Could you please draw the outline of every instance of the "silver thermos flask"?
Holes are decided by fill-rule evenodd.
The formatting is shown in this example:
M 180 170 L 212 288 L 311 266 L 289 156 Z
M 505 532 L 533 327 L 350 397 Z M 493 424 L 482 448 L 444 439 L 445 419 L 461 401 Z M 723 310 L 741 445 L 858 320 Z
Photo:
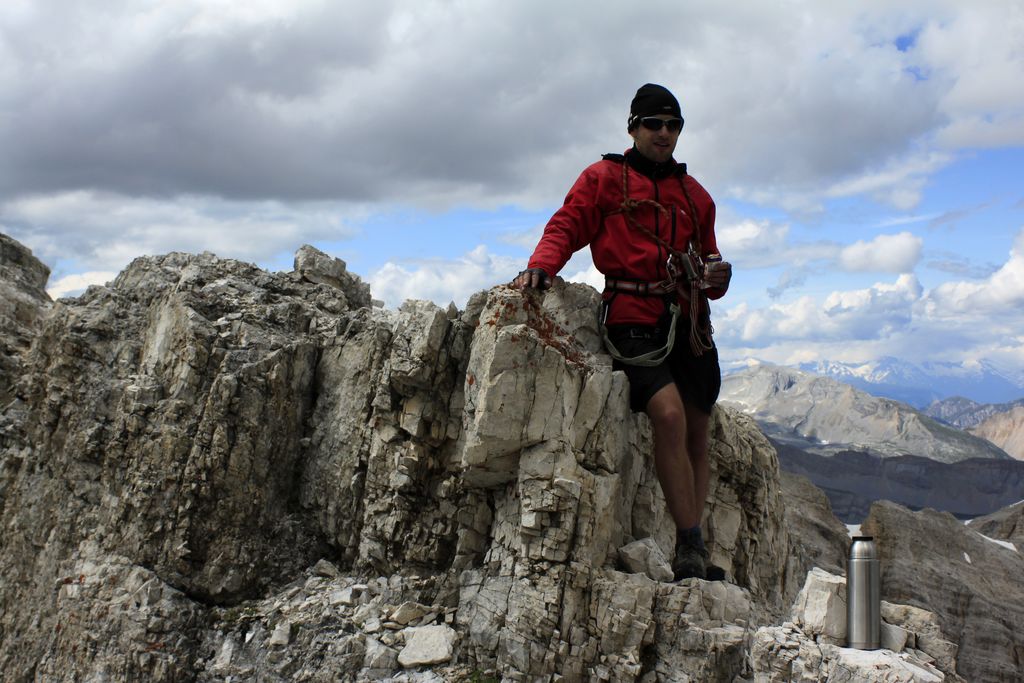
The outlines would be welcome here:
M 880 649 L 880 569 L 876 546 L 871 536 L 856 536 L 851 543 L 847 575 L 847 630 L 849 647 L 864 650 Z

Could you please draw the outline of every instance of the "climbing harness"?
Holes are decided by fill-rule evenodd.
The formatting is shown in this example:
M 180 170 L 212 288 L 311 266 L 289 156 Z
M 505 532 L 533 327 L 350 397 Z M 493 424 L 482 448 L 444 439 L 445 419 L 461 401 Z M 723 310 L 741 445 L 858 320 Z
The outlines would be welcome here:
M 620 292 L 641 296 L 674 296 L 689 302 L 690 310 L 690 327 L 689 342 L 694 355 L 699 356 L 714 347 L 712 339 L 713 330 L 709 321 L 703 327 L 699 321 L 703 294 L 701 284 L 703 265 L 700 258 L 700 234 L 696 208 L 682 178 L 677 176 L 690 210 L 690 217 L 694 230 L 687 252 L 682 252 L 638 221 L 632 213 L 641 206 L 650 206 L 667 218 L 671 215 L 669 209 L 653 199 L 638 199 L 629 197 L 628 162 L 623 159 L 622 166 L 623 199 L 619 208 L 607 215 L 622 213 L 629 225 L 647 236 L 669 253 L 666 263 L 666 279 L 658 282 L 648 282 L 606 277 L 604 290 L 614 292 L 605 303 L 599 321 L 605 346 L 613 358 L 628 365 L 649 366 L 657 365 L 667 359 L 673 348 L 680 307 L 675 301 L 668 303 L 671 320 L 666 344 L 659 349 L 634 357 L 624 357 L 609 339 L 605 324 L 612 299 Z

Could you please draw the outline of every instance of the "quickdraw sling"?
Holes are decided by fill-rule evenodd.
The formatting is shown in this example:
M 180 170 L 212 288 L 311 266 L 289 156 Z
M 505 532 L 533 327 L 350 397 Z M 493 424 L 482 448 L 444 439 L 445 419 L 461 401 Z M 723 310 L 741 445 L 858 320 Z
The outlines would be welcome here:
M 629 225 L 645 235 L 667 251 L 669 255 L 666 265 L 667 280 L 654 283 L 636 282 L 606 277 L 605 290 L 622 291 L 641 296 L 663 295 L 671 292 L 690 303 L 690 325 L 689 342 L 694 355 L 699 356 L 713 347 L 711 322 L 704 326 L 700 325 L 700 310 L 703 293 L 696 280 L 688 279 L 689 291 L 685 288 L 686 282 L 678 277 L 678 269 L 672 265 L 688 257 L 637 220 L 633 214 L 638 207 L 650 206 L 668 219 L 671 215 L 667 208 L 653 199 L 638 199 L 629 197 L 628 170 L 628 161 L 622 160 L 623 199 L 619 209 L 607 215 L 622 213 Z M 674 346 L 675 332 L 680 311 L 679 305 L 674 301 L 669 304 L 671 320 L 665 346 L 637 357 L 625 357 L 617 349 L 608 336 L 603 315 L 600 324 L 605 347 L 613 358 L 628 365 L 645 366 L 658 365 L 668 358 Z M 700 233 L 696 208 L 682 178 L 677 176 L 689 209 L 690 218 L 694 228 L 691 246 L 701 254 Z

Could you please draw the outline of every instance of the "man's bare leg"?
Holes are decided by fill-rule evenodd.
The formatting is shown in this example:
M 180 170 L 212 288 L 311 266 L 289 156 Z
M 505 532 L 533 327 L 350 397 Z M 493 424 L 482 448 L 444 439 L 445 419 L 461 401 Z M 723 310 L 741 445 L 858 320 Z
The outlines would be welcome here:
M 684 402 L 687 427 L 686 437 L 687 451 L 693 474 L 694 486 L 694 509 L 696 521 L 694 525 L 701 524 L 708 494 L 710 472 L 709 467 L 708 449 L 709 435 L 709 415 L 689 403 Z
M 694 577 L 706 579 L 707 557 L 700 526 L 709 486 L 708 433 L 709 416 L 682 400 L 675 383 L 671 383 L 661 389 L 649 400 L 646 409 L 654 430 L 656 470 L 669 511 L 676 526 L 676 545 L 672 562 L 675 579 Z
M 688 449 L 690 441 L 688 437 L 688 415 L 691 411 L 686 409 L 674 383 L 670 383 L 661 389 L 647 402 L 646 411 L 651 420 L 654 433 L 654 444 L 656 472 L 670 513 L 678 529 L 689 529 L 699 525 L 703 502 L 697 503 L 695 471 Z M 705 435 L 703 457 L 703 471 L 697 476 L 702 476 L 705 495 L 707 487 L 706 418 L 704 424 Z

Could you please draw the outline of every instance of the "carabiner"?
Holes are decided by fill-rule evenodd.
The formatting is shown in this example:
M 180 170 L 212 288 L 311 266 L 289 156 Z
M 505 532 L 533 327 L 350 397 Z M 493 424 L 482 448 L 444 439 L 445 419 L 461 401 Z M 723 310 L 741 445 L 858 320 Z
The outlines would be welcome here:
M 674 254 L 669 254 L 669 255 L 666 261 L 666 270 L 668 277 L 668 282 L 670 286 L 674 286 L 677 280 L 679 273 L 678 269 L 673 261 Z

